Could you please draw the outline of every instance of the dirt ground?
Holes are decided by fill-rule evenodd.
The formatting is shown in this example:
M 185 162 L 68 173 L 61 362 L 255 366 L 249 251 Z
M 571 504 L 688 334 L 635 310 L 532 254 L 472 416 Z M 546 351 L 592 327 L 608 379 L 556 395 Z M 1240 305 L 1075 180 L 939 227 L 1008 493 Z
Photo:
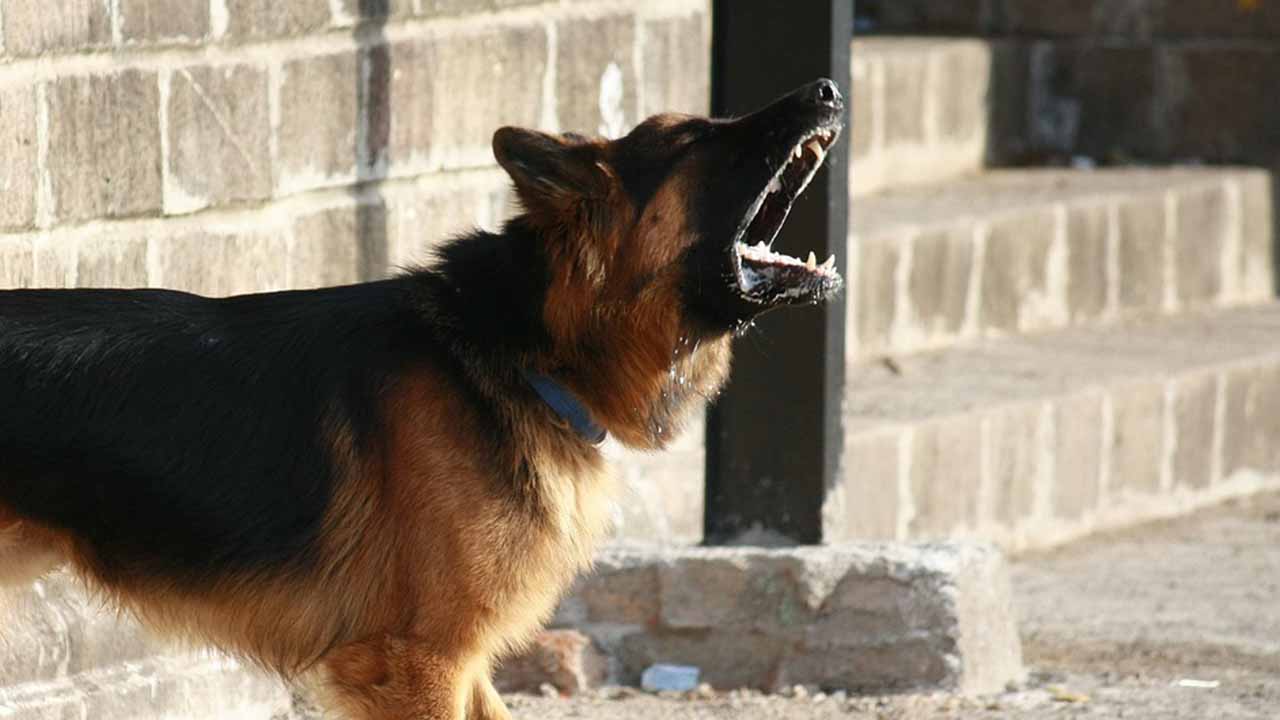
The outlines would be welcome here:
M 1017 559 L 1013 573 L 1029 677 L 1025 684 L 1002 695 L 982 698 L 927 696 L 852 697 L 804 692 L 792 697 L 730 690 L 702 699 L 656 697 L 620 688 L 573 700 L 524 696 L 508 697 L 517 720 L 580 718 L 604 720 L 825 720 L 833 718 L 892 720 L 983 718 L 1155 718 L 1177 720 L 1280 719 L 1280 494 L 1233 502 L 1186 518 L 1094 538 L 1053 552 Z

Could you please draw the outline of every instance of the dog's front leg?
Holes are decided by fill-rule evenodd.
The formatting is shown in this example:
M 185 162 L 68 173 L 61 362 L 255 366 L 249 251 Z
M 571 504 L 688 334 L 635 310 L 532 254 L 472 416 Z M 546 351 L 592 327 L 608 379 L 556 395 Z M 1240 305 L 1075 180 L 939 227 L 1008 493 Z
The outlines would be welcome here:
M 466 720 L 474 676 L 464 659 L 443 651 L 438 645 L 419 638 L 388 635 L 382 637 L 343 646 L 329 653 L 322 661 L 328 676 L 327 690 L 330 702 L 343 718 L 354 720 Z
M 493 684 L 489 672 L 485 671 L 478 674 L 473 681 L 473 686 L 470 704 L 468 710 L 467 720 L 511 720 L 511 715 Z

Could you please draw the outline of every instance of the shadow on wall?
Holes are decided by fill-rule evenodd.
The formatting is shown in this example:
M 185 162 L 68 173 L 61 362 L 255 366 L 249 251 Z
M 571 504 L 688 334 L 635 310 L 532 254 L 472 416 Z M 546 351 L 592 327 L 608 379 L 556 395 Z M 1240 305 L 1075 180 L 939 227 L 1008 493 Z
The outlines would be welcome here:
M 358 277 L 363 280 L 373 280 L 383 275 L 388 264 L 388 214 L 380 183 L 384 179 L 389 162 L 391 87 L 391 55 L 385 27 L 389 11 L 389 0 L 359 0 L 358 7 L 359 20 L 353 32 L 361 53 L 355 89 L 357 114 L 356 134 L 357 182 L 349 188 L 357 207 Z
M 1093 166 L 1183 163 L 1253 165 L 1280 174 L 1280 93 L 1270 91 L 1280 73 L 1280 3 L 1238 3 L 1203 0 L 1173 2 L 1094 0 L 1054 4 L 1037 0 L 858 0 L 856 26 L 858 34 L 976 36 L 992 41 L 987 164 L 998 166 Z M 1280 272 L 1280 212 L 1273 213 L 1276 270 Z M 1272 182 L 1273 208 L 1280 207 L 1280 183 Z

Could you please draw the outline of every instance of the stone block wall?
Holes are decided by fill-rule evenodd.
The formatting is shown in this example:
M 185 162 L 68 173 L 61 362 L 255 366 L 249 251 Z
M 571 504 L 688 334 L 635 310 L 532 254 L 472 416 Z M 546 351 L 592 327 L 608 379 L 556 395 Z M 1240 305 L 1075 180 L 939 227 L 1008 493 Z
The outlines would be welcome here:
M 618 136 L 648 114 L 669 110 L 704 113 L 709 109 L 709 0 L 214 0 L 0 0 L 0 287 L 166 287 L 214 295 L 339 284 L 371 279 L 428 260 L 431 245 L 473 226 L 494 227 L 512 211 L 506 176 L 495 166 L 489 146 L 493 130 L 505 124 Z M 700 526 L 701 458 L 695 433 L 673 465 L 650 459 L 629 476 L 645 503 L 628 503 L 620 521 L 625 535 L 674 531 L 677 538 L 694 539 Z M 659 502 L 669 482 L 690 502 L 669 509 Z M 667 511 L 689 517 L 652 517 Z

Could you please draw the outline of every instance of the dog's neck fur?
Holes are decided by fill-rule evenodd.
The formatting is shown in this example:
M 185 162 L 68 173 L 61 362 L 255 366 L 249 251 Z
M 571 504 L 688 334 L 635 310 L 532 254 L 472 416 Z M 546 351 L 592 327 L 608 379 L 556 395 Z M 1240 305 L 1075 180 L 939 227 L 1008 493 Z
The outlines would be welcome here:
M 472 359 L 464 369 L 483 394 L 509 397 L 513 384 L 527 385 L 526 372 L 541 373 L 563 384 L 590 410 L 594 420 L 629 446 L 662 448 L 679 430 L 690 410 L 718 390 L 728 370 L 728 335 L 704 336 L 687 329 L 672 335 L 656 335 L 662 347 L 637 347 L 635 343 L 617 343 L 602 351 L 588 336 L 574 347 L 557 347 L 543 320 L 548 288 L 553 271 L 541 231 L 523 218 L 515 218 L 499 233 L 479 231 L 452 241 L 439 250 L 437 264 L 412 274 L 418 295 L 417 306 L 431 324 L 448 329 L 454 357 Z M 636 377 L 635 367 L 646 365 L 631 354 L 670 359 Z M 613 332 L 631 334 L 631 328 L 623 326 Z

